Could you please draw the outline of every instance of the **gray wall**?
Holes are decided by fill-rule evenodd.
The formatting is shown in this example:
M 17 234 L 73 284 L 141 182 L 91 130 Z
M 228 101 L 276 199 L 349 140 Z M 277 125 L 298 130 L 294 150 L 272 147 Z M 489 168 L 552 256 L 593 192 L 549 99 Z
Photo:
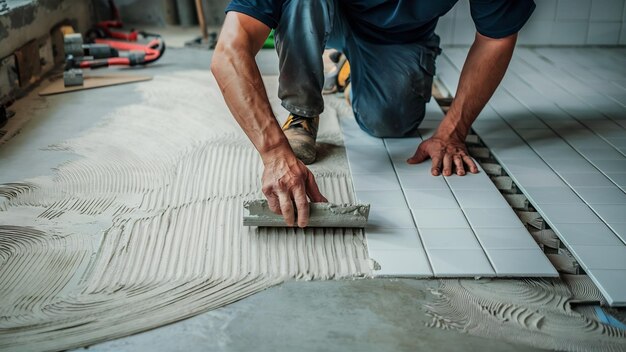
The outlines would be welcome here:
M 195 10 L 195 0 L 116 0 L 116 4 L 121 14 L 123 22 L 130 24 L 137 24 L 153 26 L 163 26 L 167 24 L 197 25 L 197 16 Z M 220 26 L 224 19 L 224 9 L 230 0 L 203 0 L 204 9 L 206 21 L 208 26 Z M 93 0 L 95 7 L 98 19 L 108 19 L 109 15 L 108 0 Z
M 68 19 L 82 31 L 86 30 L 91 24 L 92 16 L 92 9 L 90 1 L 80 0 L 11 0 L 6 2 L 6 7 L 0 8 L 0 59 L 5 57 L 31 40 L 47 35 L 54 25 Z
M 535 0 L 537 7 L 532 17 L 520 33 L 519 43 L 524 45 L 626 45 L 626 11 L 625 0 Z M 437 30 L 442 39 L 442 44 L 471 44 L 475 33 L 475 28 L 470 16 L 468 0 L 460 0 L 452 11 L 441 18 Z

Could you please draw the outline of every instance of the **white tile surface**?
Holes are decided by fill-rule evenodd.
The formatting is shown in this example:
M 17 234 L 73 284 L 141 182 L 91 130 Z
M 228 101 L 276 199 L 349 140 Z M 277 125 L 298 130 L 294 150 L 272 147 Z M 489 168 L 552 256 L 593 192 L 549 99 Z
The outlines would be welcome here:
M 476 228 L 474 229 L 476 236 L 480 241 L 483 247 L 488 251 L 492 249 L 537 249 L 538 246 L 526 228 L 520 226 L 517 228 Z
M 551 223 L 599 223 L 601 221 L 593 211 L 585 204 L 545 204 L 541 206 L 540 211 L 545 219 Z
M 478 189 L 462 189 L 454 190 L 454 194 L 458 202 L 462 208 L 510 208 L 510 206 L 500 192 L 494 187 L 491 189 L 486 189 L 482 190 Z
M 494 276 L 495 273 L 485 254 L 482 249 L 427 249 L 428 254 L 431 262 L 434 274 L 438 277 L 467 277 Z
M 468 173 L 463 176 L 453 175 L 449 176 L 445 176 L 446 181 L 449 185 L 451 189 L 455 190 L 472 189 L 474 190 L 479 189 L 491 189 L 494 187 L 493 183 L 489 178 L 483 170 L 477 174 Z
M 590 246 L 623 246 L 624 244 L 604 223 L 579 223 L 575 224 L 569 223 L 555 223 L 553 229 L 565 243 L 570 247 L 574 247 L 579 245 Z
M 572 248 L 572 252 L 583 261 L 586 267 L 590 269 L 608 269 L 615 270 L 613 269 L 626 270 L 626 246 L 589 246 L 579 245 Z
M 402 191 L 356 191 L 356 197 L 360 202 L 372 204 L 371 208 L 384 208 L 401 207 L 406 206 L 406 202 Z
M 614 305 L 622 306 L 626 305 L 626 270 L 609 270 L 595 269 L 590 275 L 596 284 L 598 284 L 600 289 L 608 300 L 609 304 Z
M 418 229 L 427 228 L 470 228 L 462 211 L 458 208 L 454 208 L 450 209 L 418 209 L 413 211 L 413 215 L 417 225 Z
M 454 208 L 458 207 L 458 203 L 450 190 L 405 190 L 405 194 L 409 207 L 415 211 L 419 211 L 421 209 Z
M 616 187 L 577 187 L 576 192 L 586 203 L 591 204 L 616 204 L 614 205 L 622 204 L 626 204 L 626 194 Z M 626 214 L 623 216 L 626 217 Z
M 468 220 L 474 229 L 481 228 L 518 228 L 522 225 L 519 219 L 515 213 L 511 208 L 469 208 L 464 209 Z
M 578 204 L 581 200 L 577 194 L 572 191 L 569 187 L 562 186 L 560 187 L 525 187 L 524 192 L 531 202 L 531 203 L 540 205 L 547 204 Z
M 481 246 L 476 237 L 471 229 L 457 228 L 422 228 L 420 233 L 424 246 L 429 249 L 481 249 Z
M 370 258 L 377 262 L 381 270 L 374 270 L 373 274 L 377 276 L 417 277 L 428 277 L 432 276 L 430 265 L 426 256 L 421 249 L 417 251 L 413 249 L 405 250 L 370 250 Z
M 389 208 L 377 207 L 375 202 L 371 207 L 368 220 L 367 229 L 396 228 L 415 228 L 411 213 L 406 206 L 393 207 Z
M 382 173 L 369 173 L 365 174 L 359 173 L 352 173 L 354 189 L 357 191 L 396 190 L 400 190 L 400 186 L 397 179 L 396 175 L 393 170 L 389 170 Z
M 421 250 L 422 246 L 417 230 L 414 228 L 381 228 L 379 229 L 367 229 L 366 232 L 367 245 L 369 250 L 404 250 L 413 248 Z
M 487 254 L 496 271 L 497 276 L 504 277 L 513 277 L 520 276 L 524 277 L 533 276 L 547 276 L 558 277 L 558 273 L 541 250 L 537 248 L 535 249 L 499 249 L 489 250 Z

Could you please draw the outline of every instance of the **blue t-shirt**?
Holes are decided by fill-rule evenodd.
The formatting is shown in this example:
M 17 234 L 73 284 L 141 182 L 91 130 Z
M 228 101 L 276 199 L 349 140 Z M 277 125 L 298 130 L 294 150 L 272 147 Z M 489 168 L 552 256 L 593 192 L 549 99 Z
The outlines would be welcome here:
M 379 43 L 403 43 L 420 41 L 429 38 L 435 30 L 438 19 L 451 9 L 458 0 L 335 0 L 340 2 L 341 11 L 350 25 L 351 30 L 366 40 Z M 493 38 L 501 38 L 516 33 L 521 29 L 532 13 L 535 7 L 534 0 L 469 0 L 472 18 L 479 33 L 485 36 Z M 283 4 L 289 0 L 232 0 L 225 10 L 244 13 L 257 19 L 271 28 L 276 28 L 280 20 Z

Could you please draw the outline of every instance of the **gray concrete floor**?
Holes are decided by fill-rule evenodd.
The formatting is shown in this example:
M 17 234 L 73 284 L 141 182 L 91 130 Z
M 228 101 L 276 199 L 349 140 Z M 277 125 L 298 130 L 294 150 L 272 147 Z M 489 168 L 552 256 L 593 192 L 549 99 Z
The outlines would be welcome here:
M 302 282 L 290 282 L 277 286 L 225 307 L 179 322 L 146 332 L 80 349 L 73 352 L 89 350 L 101 352 L 118 351 L 322 351 L 536 351 L 531 347 L 425 326 L 432 319 L 425 314 L 424 306 L 433 296 L 427 289 L 437 287 L 437 282 L 432 280 L 390 279 L 363 279 L 357 280 Z

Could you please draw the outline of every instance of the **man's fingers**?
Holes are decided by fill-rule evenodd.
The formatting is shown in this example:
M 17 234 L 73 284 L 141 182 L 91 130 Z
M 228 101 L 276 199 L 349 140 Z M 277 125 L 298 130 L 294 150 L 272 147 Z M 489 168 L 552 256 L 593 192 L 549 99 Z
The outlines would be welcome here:
M 406 161 L 410 164 L 417 164 L 422 162 L 426 160 L 430 157 L 427 152 L 425 152 L 424 148 L 420 145 L 413 156 Z
M 314 202 L 328 202 L 328 201 L 321 193 L 316 182 L 314 177 L 312 173 L 309 173 L 309 174 L 306 180 L 306 192 L 313 203 Z
M 280 203 L 280 207 L 282 214 L 287 226 L 294 226 L 295 216 L 294 214 L 293 201 L 287 192 L 279 192 L 278 196 Z
M 302 228 L 306 227 L 308 223 L 309 215 L 309 205 L 304 187 L 297 187 L 293 193 L 294 199 L 296 206 L 297 212 L 297 218 L 298 226 Z
M 465 174 L 465 171 L 463 161 L 460 155 L 454 155 L 453 158 L 454 163 L 456 170 L 457 175 L 462 176 L 466 175 Z
M 437 155 L 437 156 L 432 157 L 432 163 L 431 172 L 433 176 L 438 176 L 440 175 L 441 161 L 442 161 L 440 156 Z
M 443 175 L 446 176 L 450 176 L 452 173 L 452 162 L 450 154 L 446 153 L 445 152 L 443 159 Z
M 280 207 L 280 201 L 279 203 L 278 198 L 275 193 L 265 194 L 265 198 L 267 198 L 267 204 L 270 208 L 270 210 L 279 215 L 281 214 Z
M 468 168 L 470 172 L 475 174 L 479 172 L 477 165 L 471 157 L 467 155 L 463 155 L 463 160 L 468 167 Z

